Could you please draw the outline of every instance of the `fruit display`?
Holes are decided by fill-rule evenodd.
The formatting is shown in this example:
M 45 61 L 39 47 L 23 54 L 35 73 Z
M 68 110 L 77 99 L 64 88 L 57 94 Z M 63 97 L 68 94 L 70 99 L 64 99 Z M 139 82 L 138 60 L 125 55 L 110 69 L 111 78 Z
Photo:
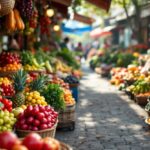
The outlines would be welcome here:
M 79 79 L 74 76 L 70 75 L 68 76 L 63 80 L 67 83 L 72 84 L 79 84 Z
M 15 118 L 17 118 L 19 114 L 23 112 L 26 108 L 25 106 L 25 109 L 21 107 L 17 107 L 13 109 L 12 112 L 14 114 Z
M 8 85 L 12 84 L 11 80 L 6 77 L 0 77 L 0 85 L 3 84 Z
M 139 80 L 137 81 L 132 85 L 128 87 L 127 86 L 127 90 L 132 92 L 134 94 L 146 93 L 150 91 L 150 82 L 148 82 L 144 80 Z
M 48 84 L 44 89 L 41 94 L 45 97 L 46 102 L 53 107 L 54 107 L 55 110 L 61 110 L 65 108 L 64 95 L 62 94 L 64 94 L 63 90 L 60 85 L 56 84 Z
M 39 70 L 39 67 L 38 67 L 34 65 L 30 65 L 28 64 L 23 67 L 25 69 L 23 70 L 30 71 L 35 71 Z
M 12 110 L 12 101 L 9 100 L 4 98 L 0 97 L 0 110 L 8 110 L 10 113 Z
M 21 54 L 21 62 L 23 66 L 24 70 L 29 71 L 31 71 L 44 70 L 43 65 L 44 64 L 39 64 L 36 59 L 34 55 L 29 51 L 23 51 Z
M 56 84 L 57 84 L 66 89 L 69 89 L 69 84 L 64 82 L 63 80 L 56 76 L 53 76 L 51 82 L 49 83 Z
M 8 84 L 8 85 L 4 83 L 0 85 L 0 87 L 1 95 L 5 97 L 10 97 L 14 96 L 15 92 L 14 87 L 10 84 Z
M 26 136 L 23 140 L 20 140 L 14 133 L 10 132 L 2 132 L 4 133 L 0 133 L 0 149 L 11 150 L 35 150 L 33 149 L 42 150 L 59 150 L 61 149 L 61 145 L 60 142 L 52 138 L 48 137 L 42 139 L 40 135 L 36 133 L 31 133 Z
M 16 3 L 18 9 L 21 14 L 21 16 L 27 19 L 31 18 L 33 13 L 33 1 L 31 0 L 20 0 L 22 1 L 17 1 L 17 5 Z
M 26 93 L 25 104 L 28 105 L 37 105 L 37 104 L 45 106 L 47 105 L 47 102 L 46 102 L 44 97 L 40 95 L 41 94 L 37 91 L 33 91 L 33 92 Z
M 5 26 L 7 30 L 7 31 L 11 33 L 11 32 L 15 32 L 17 30 L 24 30 L 25 29 L 25 25 L 20 15 L 20 12 L 16 9 L 12 10 L 11 11 L 7 16 L 6 14 L 5 21 Z
M 14 95 L 12 99 L 14 109 L 16 107 L 18 107 L 24 104 L 25 102 L 25 96 L 23 92 L 24 89 L 26 85 L 27 76 L 26 72 L 22 71 L 24 70 L 19 70 L 17 73 L 12 76 L 13 81 L 14 81 L 13 85 L 15 89 L 16 94 Z
M 72 68 L 67 65 L 63 62 L 57 59 L 56 64 L 56 70 L 59 71 L 63 72 L 64 73 L 71 73 L 72 69 Z
M 16 117 L 15 119 L 14 114 L 9 112 L 9 111 L 6 110 L 2 111 L 4 110 L 0 110 L 0 132 L 5 131 L 12 131 L 16 122 Z
M 6 52 L 2 52 L 0 55 L 0 71 L 2 72 L 11 71 L 15 71 L 19 70 L 22 66 L 20 63 L 20 58 L 18 54 L 14 53 Z
M 46 106 L 36 105 L 34 106 L 29 106 L 26 108 L 24 112 L 19 114 L 18 119 L 16 125 L 16 129 L 25 130 L 29 130 L 36 131 L 48 129 L 53 127 L 57 122 L 58 113 L 54 111 L 54 109 L 49 106 Z
M 50 18 L 48 16 L 44 16 L 44 15 L 40 17 L 40 30 L 42 34 L 48 34 L 49 32 L 49 26 L 51 22 Z
M 123 79 L 127 72 L 127 69 L 125 68 L 116 67 L 118 68 L 113 68 L 111 71 L 111 76 L 112 74 L 111 78 L 110 83 L 116 85 L 121 85 L 119 84 L 124 83 L 124 79 Z
M 64 89 L 64 99 L 66 106 L 69 105 L 74 105 L 75 104 L 75 100 L 72 96 L 72 94 L 70 90 Z

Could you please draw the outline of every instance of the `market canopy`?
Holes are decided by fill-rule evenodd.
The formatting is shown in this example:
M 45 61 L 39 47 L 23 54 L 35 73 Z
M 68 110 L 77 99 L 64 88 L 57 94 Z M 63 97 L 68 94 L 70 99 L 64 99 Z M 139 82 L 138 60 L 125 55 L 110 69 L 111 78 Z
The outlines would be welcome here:
M 79 35 L 83 34 L 83 33 L 92 31 L 92 26 L 88 25 L 86 25 L 77 21 L 73 20 L 69 20 L 71 21 L 67 21 L 63 23 L 62 22 L 61 28 L 63 32 L 68 33 Z
M 112 34 L 111 30 L 115 28 L 115 26 L 109 26 L 107 27 L 103 28 L 105 29 L 99 28 L 97 28 L 93 30 L 90 32 L 90 36 L 93 38 L 101 37 L 108 36 Z

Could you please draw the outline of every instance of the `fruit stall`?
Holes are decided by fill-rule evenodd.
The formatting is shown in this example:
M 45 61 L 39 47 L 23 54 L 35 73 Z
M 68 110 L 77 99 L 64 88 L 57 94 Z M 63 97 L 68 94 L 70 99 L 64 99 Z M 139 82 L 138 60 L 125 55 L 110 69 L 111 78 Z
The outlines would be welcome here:
M 15 150 L 29 150 L 33 149 L 46 150 L 71 150 L 72 148 L 68 145 L 54 139 L 57 130 L 66 128 L 70 131 L 75 130 L 75 109 L 78 99 L 78 93 L 79 81 L 82 76 L 82 73 L 80 69 L 80 65 L 76 59 L 75 54 L 67 49 L 62 49 L 54 43 L 59 39 L 61 39 L 61 31 L 59 31 L 59 25 L 61 21 L 66 15 L 60 11 L 55 2 L 31 0 L 0 0 L 0 31 L 1 35 L 0 44 L 0 117 L 0 149 Z M 56 24 L 58 28 L 56 29 Z
M 150 94 L 150 59 L 149 50 L 148 50 L 144 48 L 142 49 L 132 49 L 124 51 L 120 50 L 112 51 L 101 51 L 91 58 L 89 62 L 92 69 L 94 69 L 96 73 L 100 74 L 103 77 L 107 77 L 112 85 L 114 85 L 120 90 L 128 95 L 131 100 L 138 104 L 143 108 L 144 108 L 146 112 L 150 115 L 150 98 L 149 100 Z M 150 125 L 150 119 L 148 118 L 144 121 L 149 125 Z

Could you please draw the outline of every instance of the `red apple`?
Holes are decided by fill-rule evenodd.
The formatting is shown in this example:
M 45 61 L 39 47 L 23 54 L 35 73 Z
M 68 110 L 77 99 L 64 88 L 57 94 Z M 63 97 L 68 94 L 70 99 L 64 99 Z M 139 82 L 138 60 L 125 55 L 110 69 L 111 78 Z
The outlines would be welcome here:
M 23 130 L 27 130 L 28 129 L 28 125 L 27 124 L 23 124 L 25 125 L 22 125 L 21 129 Z
M 45 118 L 43 118 L 41 122 L 46 124 L 47 122 L 48 124 L 48 120 Z
M 60 149 L 60 145 L 58 141 L 49 137 L 45 138 L 42 140 L 44 141 L 42 150 L 59 150 Z
M 42 124 L 41 126 L 40 124 L 40 129 L 43 130 L 47 129 L 48 128 L 47 124 Z
M 38 119 L 41 120 L 45 117 L 44 113 L 38 113 L 37 116 Z
M 14 133 L 8 132 L 3 132 L 1 133 L 0 134 L 0 149 L 4 149 L 11 150 L 14 145 L 20 142 L 18 141 L 20 140 L 18 140 L 16 135 Z
M 33 125 L 35 126 L 39 126 L 40 125 L 40 121 L 36 119 L 33 121 Z
M 29 124 L 32 124 L 34 120 L 34 119 L 31 115 L 27 120 L 28 125 Z
M 25 137 L 22 143 L 22 144 L 28 148 L 28 150 L 42 150 L 43 143 L 40 136 L 38 134 L 34 133 L 31 133 Z

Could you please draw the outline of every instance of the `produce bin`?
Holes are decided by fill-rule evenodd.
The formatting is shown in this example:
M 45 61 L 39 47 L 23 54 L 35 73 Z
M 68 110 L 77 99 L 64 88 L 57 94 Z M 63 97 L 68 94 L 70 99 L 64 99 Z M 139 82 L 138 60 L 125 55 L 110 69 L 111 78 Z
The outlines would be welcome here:
M 79 98 L 79 88 L 78 90 L 79 84 L 69 84 L 70 89 L 72 93 L 72 95 L 76 102 L 78 102 Z
M 139 105 L 144 106 L 148 103 L 148 96 L 140 96 L 136 95 L 135 98 L 136 101 Z
M 43 138 L 47 137 L 51 137 L 54 138 L 55 136 L 57 124 L 58 120 L 56 123 L 52 128 L 43 130 L 36 131 L 26 130 L 21 130 L 17 129 L 16 131 L 16 135 L 17 133 L 18 137 L 23 138 L 29 134 L 29 133 L 33 132 L 37 133 Z
M 67 129 L 71 131 L 75 129 L 75 104 L 73 105 L 66 106 L 66 109 L 64 111 L 60 111 L 58 116 L 58 120 L 59 120 L 57 128 L 60 129 Z

